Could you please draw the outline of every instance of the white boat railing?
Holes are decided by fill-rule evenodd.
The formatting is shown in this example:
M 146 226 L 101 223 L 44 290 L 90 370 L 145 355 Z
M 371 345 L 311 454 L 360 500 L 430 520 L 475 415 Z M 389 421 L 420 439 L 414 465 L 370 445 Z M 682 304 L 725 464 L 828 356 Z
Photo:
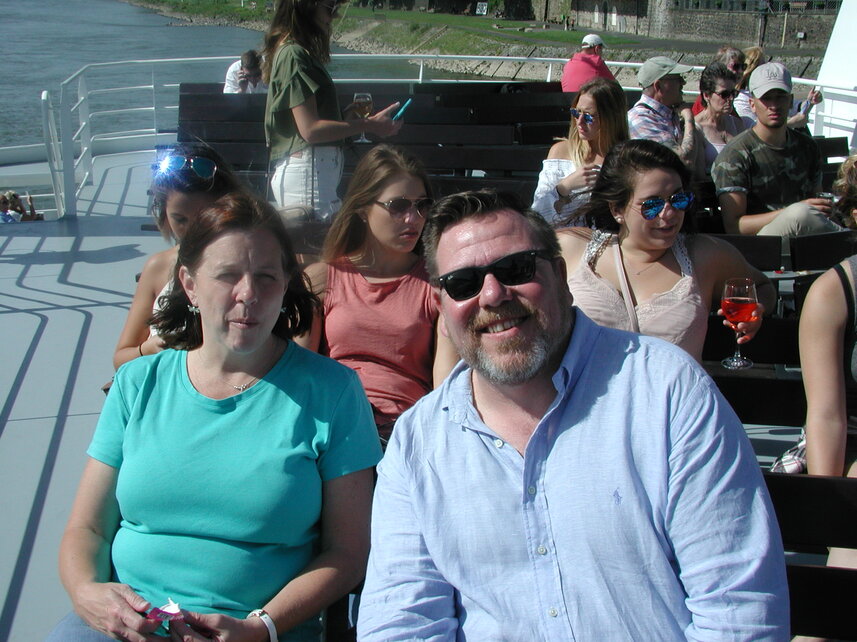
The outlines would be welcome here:
M 45 142 L 49 158 L 60 159 L 56 171 L 50 169 L 58 215 L 74 216 L 77 212 L 77 201 L 81 188 L 91 181 L 93 158 L 101 154 L 151 149 L 160 143 L 169 143 L 175 140 L 178 112 L 178 87 L 181 82 L 199 82 L 201 78 L 222 78 L 222 70 L 236 58 L 226 57 L 138 60 L 97 63 L 85 66 L 61 84 L 58 106 L 52 106 L 50 99 L 43 102 L 50 116 L 45 116 Z M 401 78 L 340 78 L 336 80 L 351 82 L 378 82 L 446 83 L 463 81 L 454 79 L 430 77 L 432 67 L 446 64 L 482 62 L 492 66 L 495 73 L 484 82 L 512 81 L 523 65 L 534 66 L 545 80 L 557 80 L 567 59 L 557 58 L 400 54 L 333 54 L 334 60 L 353 61 L 366 68 L 371 63 L 399 60 L 413 62 L 414 76 Z M 848 87 L 822 86 L 826 101 L 811 114 L 810 129 L 816 135 L 852 135 L 851 146 L 857 145 L 857 92 Z M 606 61 L 610 68 L 639 68 L 640 62 Z M 818 81 L 795 77 L 794 84 L 814 86 Z M 59 126 L 51 125 L 58 116 Z M 845 104 L 846 108 L 838 108 L 837 103 Z

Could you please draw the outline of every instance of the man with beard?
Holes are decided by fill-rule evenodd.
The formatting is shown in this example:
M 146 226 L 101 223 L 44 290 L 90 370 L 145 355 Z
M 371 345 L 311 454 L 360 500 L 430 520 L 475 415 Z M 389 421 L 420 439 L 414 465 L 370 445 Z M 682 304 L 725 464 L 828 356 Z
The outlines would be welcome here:
M 683 103 L 683 88 L 685 81 L 682 75 L 692 70 L 691 66 L 679 64 L 666 56 L 658 56 L 646 60 L 637 72 L 638 81 L 643 90 L 640 99 L 628 112 L 629 138 L 652 140 L 668 147 L 677 153 L 687 167 L 693 172 L 698 172 L 700 145 L 698 145 L 693 114 L 690 105 Z
M 751 74 L 748 87 L 751 94 L 750 105 L 757 119 L 756 124 L 730 140 L 714 161 L 712 172 L 726 231 L 730 233 L 772 235 L 784 238 L 842 230 L 842 228 L 828 218 L 832 210 L 832 201 L 813 196 L 821 186 L 821 171 L 818 150 L 811 138 L 787 126 L 789 109 L 792 103 L 792 82 L 790 72 L 780 63 L 767 63 L 756 68 Z
M 758 466 L 742 426 L 702 369 L 682 350 L 657 339 L 597 326 L 571 305 L 564 264 L 554 232 L 539 214 L 524 208 L 516 197 L 484 191 L 451 195 L 435 204 L 422 237 L 441 312 L 441 327 L 463 358 L 444 383 L 400 417 L 378 473 L 372 524 L 372 549 L 359 613 L 358 636 L 360 640 L 583 640 L 788 639 L 788 599 L 780 534 Z

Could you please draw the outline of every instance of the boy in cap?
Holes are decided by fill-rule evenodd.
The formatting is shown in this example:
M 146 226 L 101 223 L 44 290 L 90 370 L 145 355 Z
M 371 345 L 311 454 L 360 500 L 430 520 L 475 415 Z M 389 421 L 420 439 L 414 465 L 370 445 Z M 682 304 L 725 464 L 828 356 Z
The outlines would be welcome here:
M 683 103 L 683 88 L 685 81 L 682 75 L 692 70 L 691 66 L 680 64 L 665 56 L 658 56 L 646 60 L 638 71 L 637 78 L 643 90 L 641 98 L 628 112 L 629 135 L 631 139 L 646 139 L 658 142 L 674 150 L 692 171 L 696 171 L 698 162 L 694 120 L 690 106 Z
M 564 67 L 561 82 L 563 92 L 577 92 L 584 83 L 595 77 L 601 77 L 611 80 L 616 80 L 603 61 L 602 54 L 605 44 L 601 37 L 596 34 L 588 34 L 583 39 L 581 45 L 581 51 L 574 54 Z
M 789 109 L 792 103 L 792 87 L 791 74 L 782 64 L 772 62 L 761 65 L 754 70 L 749 81 L 750 103 L 757 120 L 755 125 L 732 139 L 715 160 L 712 170 L 726 233 L 776 235 L 784 238 L 841 230 L 839 226 L 828 218 L 831 213 L 831 201 L 812 196 L 821 186 L 821 171 L 818 151 L 814 142 L 809 136 L 787 127 Z

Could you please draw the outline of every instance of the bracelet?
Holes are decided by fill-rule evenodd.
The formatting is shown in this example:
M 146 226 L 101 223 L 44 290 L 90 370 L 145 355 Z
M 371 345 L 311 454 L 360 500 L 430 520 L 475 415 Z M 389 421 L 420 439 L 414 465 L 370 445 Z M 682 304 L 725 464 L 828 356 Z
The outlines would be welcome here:
M 249 613 L 246 619 L 253 617 L 257 617 L 260 618 L 267 628 L 269 636 L 269 642 L 278 642 L 278 637 L 275 625 L 271 617 L 262 609 L 256 609 Z
M 142 343 L 138 345 L 138 351 L 140 356 L 144 356 L 142 349 L 142 345 L 143 345 Z

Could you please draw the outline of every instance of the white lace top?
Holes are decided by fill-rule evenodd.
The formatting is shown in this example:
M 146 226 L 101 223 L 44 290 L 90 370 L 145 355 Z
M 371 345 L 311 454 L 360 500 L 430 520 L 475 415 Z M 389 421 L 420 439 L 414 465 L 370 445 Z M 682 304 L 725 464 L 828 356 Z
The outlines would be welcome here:
M 538 185 L 535 191 L 532 208 L 543 216 L 553 227 L 580 226 L 585 224 L 581 217 L 573 218 L 574 212 L 582 205 L 589 201 L 591 191 L 587 188 L 573 191 L 569 202 L 563 204 L 558 213 L 555 206 L 559 196 L 556 190 L 556 185 L 564 178 L 579 168 L 572 161 L 565 159 L 545 159 L 538 180 Z

